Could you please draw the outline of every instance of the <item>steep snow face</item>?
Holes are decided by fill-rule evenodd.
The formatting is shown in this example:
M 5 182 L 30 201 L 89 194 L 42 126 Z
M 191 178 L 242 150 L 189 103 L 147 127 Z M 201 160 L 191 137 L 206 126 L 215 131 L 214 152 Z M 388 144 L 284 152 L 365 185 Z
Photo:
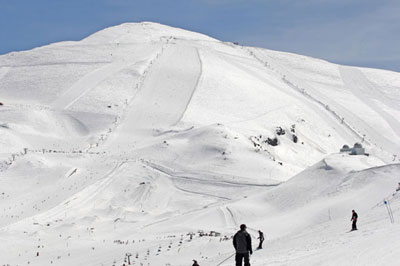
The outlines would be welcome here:
M 399 173 L 400 134 L 399 73 L 370 69 L 340 66 L 314 58 L 221 42 L 207 36 L 154 23 L 125 23 L 102 30 L 78 42 L 64 42 L 0 56 L 0 169 L 0 239 L 0 262 L 21 265 L 123 265 L 129 253 L 135 265 L 187 265 L 195 257 L 204 265 L 232 265 L 230 238 L 241 223 L 247 223 L 253 238 L 259 229 L 265 230 L 269 245 L 268 252 L 256 251 L 252 265 L 323 265 L 327 256 L 331 265 L 379 264 L 379 256 L 367 251 L 379 247 L 381 258 L 387 249 L 392 255 L 385 255 L 385 265 L 396 265 L 399 227 L 386 222 L 384 198 L 392 204 L 396 221 L 400 205 L 395 190 Z M 345 235 L 350 209 L 356 209 L 360 215 L 360 234 Z M 371 156 L 337 153 L 344 144 L 351 146 L 359 141 Z M 192 235 L 200 230 L 221 232 L 221 237 Z M 364 259 L 350 253 L 361 246 Z

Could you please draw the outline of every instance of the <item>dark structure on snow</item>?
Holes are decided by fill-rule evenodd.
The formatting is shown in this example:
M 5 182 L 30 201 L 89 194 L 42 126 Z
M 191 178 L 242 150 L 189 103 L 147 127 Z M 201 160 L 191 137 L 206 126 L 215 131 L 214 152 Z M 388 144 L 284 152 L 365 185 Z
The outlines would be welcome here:
M 347 145 L 343 145 L 343 146 L 340 150 L 341 153 L 349 153 L 351 155 L 366 155 L 365 152 L 365 150 L 360 143 L 355 143 L 353 147 L 351 148 Z

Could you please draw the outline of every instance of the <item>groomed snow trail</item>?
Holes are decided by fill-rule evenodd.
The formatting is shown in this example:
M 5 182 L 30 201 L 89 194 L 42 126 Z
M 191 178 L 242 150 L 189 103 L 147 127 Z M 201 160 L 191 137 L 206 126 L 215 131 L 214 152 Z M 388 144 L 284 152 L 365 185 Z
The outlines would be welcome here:
M 340 74 L 346 87 L 348 87 L 355 96 L 367 105 L 383 118 L 387 123 L 388 125 L 399 138 L 400 136 L 400 122 L 390 114 L 386 112 L 373 101 L 370 97 L 366 97 L 366 95 L 370 95 L 383 103 L 387 102 L 384 98 L 376 88 L 364 75 L 359 69 L 352 67 L 343 66 L 339 66 Z M 369 134 L 381 145 L 387 150 L 391 150 L 394 154 L 398 154 L 400 150 L 400 146 L 397 142 L 386 139 L 388 138 L 382 139 L 383 135 L 375 130 L 371 132 L 369 129 Z
M 127 120 L 122 130 L 124 132 L 131 133 L 143 130 L 150 130 L 159 129 L 174 125 L 178 123 L 185 112 L 188 105 L 197 86 L 201 73 L 201 63 L 197 49 L 190 46 L 175 44 L 167 46 L 161 56 L 149 70 L 145 79 L 142 87 L 132 102 L 133 107 L 127 116 Z

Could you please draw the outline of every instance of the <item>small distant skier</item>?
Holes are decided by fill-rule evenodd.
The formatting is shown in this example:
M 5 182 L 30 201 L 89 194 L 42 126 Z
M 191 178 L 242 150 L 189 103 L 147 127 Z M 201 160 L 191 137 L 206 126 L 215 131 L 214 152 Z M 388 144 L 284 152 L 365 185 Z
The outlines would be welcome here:
M 397 187 L 396 191 L 400 191 L 400 181 L 398 184 L 398 189 Z
M 251 237 L 246 230 L 246 226 L 247 225 L 244 224 L 240 225 L 240 229 L 234 236 L 233 241 L 233 245 L 236 251 L 235 262 L 236 260 L 236 266 L 242 266 L 242 262 L 244 259 L 244 266 L 250 266 L 250 255 L 253 253 L 252 248 L 251 241 Z
M 353 209 L 352 211 L 352 215 L 351 219 L 352 223 L 352 229 L 351 231 L 357 230 L 357 226 L 356 225 L 358 219 L 358 215 Z
M 258 236 L 259 241 L 259 245 L 257 249 L 262 249 L 262 244 L 264 240 L 264 236 L 263 232 L 259 230 L 258 233 L 259 231 L 259 238 Z
M 193 265 L 191 266 L 199 266 L 198 262 L 195 260 L 193 260 Z

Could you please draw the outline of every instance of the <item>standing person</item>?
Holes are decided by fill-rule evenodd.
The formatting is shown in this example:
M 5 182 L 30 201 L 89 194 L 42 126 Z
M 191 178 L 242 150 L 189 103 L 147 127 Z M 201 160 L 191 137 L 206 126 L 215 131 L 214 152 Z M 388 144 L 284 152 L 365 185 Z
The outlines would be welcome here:
M 193 260 L 193 265 L 191 266 L 199 266 L 198 262 L 195 260 Z
M 257 249 L 262 249 L 262 244 L 264 240 L 264 236 L 263 232 L 259 230 L 258 233 L 259 231 L 259 238 L 258 236 L 259 241 L 259 245 Z
M 234 235 L 233 242 L 233 246 L 235 247 L 236 253 L 235 259 L 236 263 L 236 266 L 242 266 L 242 261 L 244 258 L 244 266 L 250 266 L 250 255 L 252 254 L 251 237 L 246 230 L 246 226 L 247 225 L 244 224 L 240 225 L 240 230 Z
M 357 230 L 357 226 L 356 225 L 358 219 L 358 215 L 353 209 L 352 211 L 352 215 L 351 219 L 352 223 L 352 229 L 351 231 Z

